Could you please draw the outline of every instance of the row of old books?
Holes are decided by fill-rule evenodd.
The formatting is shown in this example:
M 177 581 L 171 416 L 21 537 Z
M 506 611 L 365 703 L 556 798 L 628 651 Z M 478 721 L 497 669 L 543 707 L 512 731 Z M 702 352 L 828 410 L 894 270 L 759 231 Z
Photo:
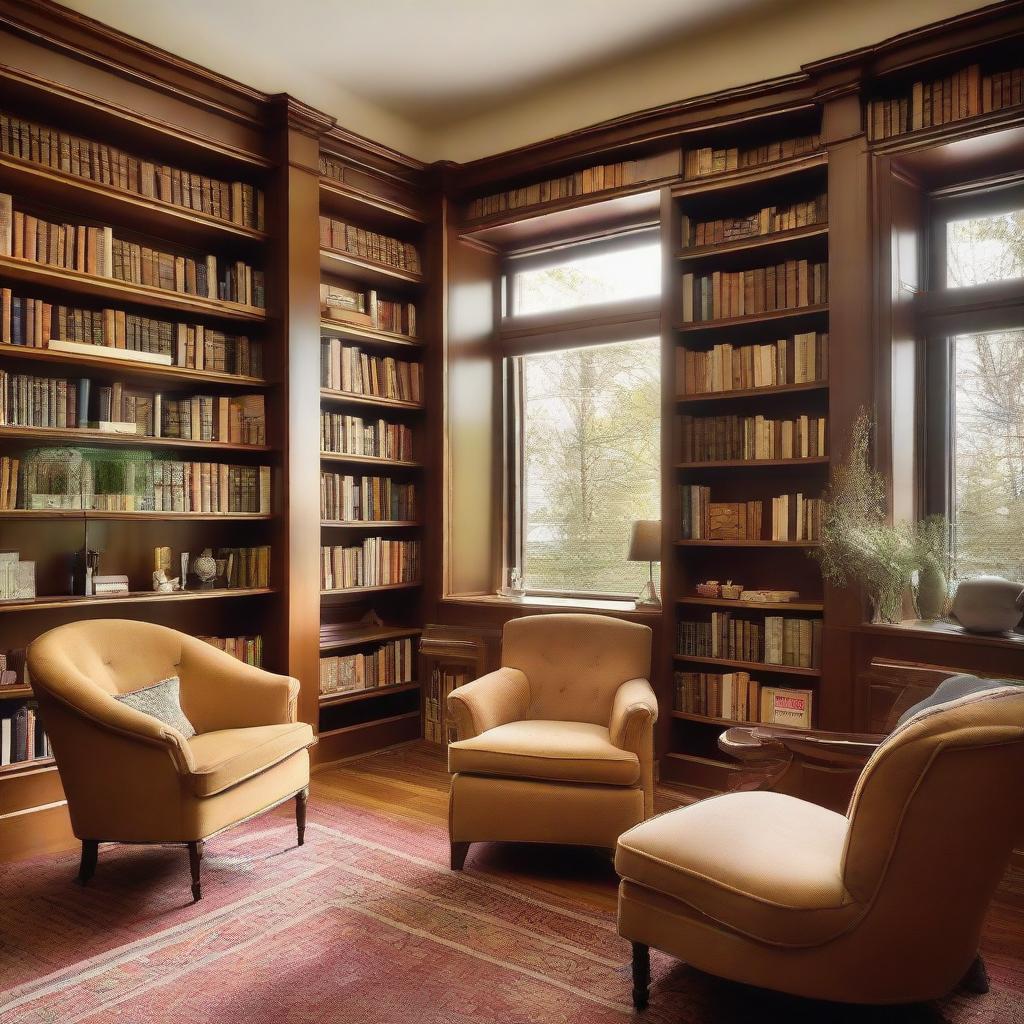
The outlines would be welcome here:
M 870 140 L 885 139 L 919 129 L 937 126 L 1024 103 L 1024 68 L 1019 67 L 983 75 L 979 65 L 973 64 L 949 75 L 927 81 L 913 81 L 908 94 L 872 100 L 867 105 L 867 129 Z
M 419 252 L 414 244 L 342 221 L 322 214 L 319 219 L 320 247 L 347 253 L 413 274 L 420 274 L 422 270 Z
M 720 343 L 707 350 L 677 349 L 677 389 L 680 394 L 706 394 L 825 381 L 828 377 L 828 333 L 810 331 L 764 344 L 742 345 Z
M 743 723 L 770 724 L 793 728 L 811 729 L 813 706 L 813 691 L 783 687 L 769 687 L 751 678 L 748 672 L 739 671 L 723 674 L 714 673 L 678 672 L 674 673 L 674 709 L 682 713 Z
M 699 220 L 684 214 L 681 219 L 681 236 L 683 249 L 746 239 L 808 226 L 822 224 L 827 221 L 827 194 L 823 193 L 812 199 L 781 205 L 766 206 L 746 216 Z
M 252 636 L 225 637 L 213 636 L 198 636 L 197 638 L 229 654 L 239 660 L 255 667 L 263 667 L 263 638 L 261 634 Z
M 763 502 L 759 500 L 724 502 L 714 502 L 710 500 L 711 488 L 703 485 L 679 485 L 679 494 L 681 521 L 681 540 L 706 540 L 717 541 L 762 539 Z
M 171 322 L 111 308 L 96 310 L 49 303 L 39 299 L 15 296 L 10 288 L 0 288 L 0 342 L 20 346 L 131 360 L 138 359 L 191 369 L 260 377 L 263 372 L 262 345 L 244 336 L 230 335 L 209 326 Z
M 271 549 L 269 544 L 249 547 L 217 548 L 216 561 L 224 563 L 224 570 L 221 578 L 225 587 L 232 588 L 250 589 L 257 588 L 265 588 L 270 586 Z
M 371 652 L 360 652 L 346 655 L 320 656 L 319 691 L 321 695 L 327 695 L 365 690 L 380 687 L 412 683 L 414 679 L 414 645 L 412 637 L 383 642 Z
M 37 457 L 26 456 L 12 468 L 12 508 L 35 509 L 76 509 L 139 512 L 179 512 L 209 514 L 270 514 L 270 467 L 175 461 L 148 458 L 142 453 L 104 452 L 109 461 L 95 458 L 82 459 L 77 469 L 77 486 L 68 486 L 74 450 L 68 448 L 69 458 L 56 458 L 45 450 Z
M 704 417 L 680 416 L 682 462 L 694 462 L 814 458 L 827 455 L 827 417 L 802 414 L 792 419 L 770 419 L 761 415 L 745 416 L 729 415 Z
M 112 227 L 54 222 L 13 207 L 12 195 L 0 193 L 0 256 L 11 256 L 38 264 L 191 295 L 234 302 L 260 308 L 265 306 L 264 274 L 241 260 L 227 264 L 218 278 L 218 259 L 215 255 L 191 256 L 165 251 L 114 236 Z
M 820 664 L 823 620 L 769 615 L 764 617 L 762 622 L 735 617 L 732 611 L 711 612 L 710 622 L 682 621 L 677 626 L 677 653 L 683 656 L 703 657 L 814 669 Z
M 383 419 L 371 420 L 348 414 L 321 411 L 321 451 L 324 452 L 411 462 L 414 458 L 412 430 L 407 425 L 388 422 Z
M 68 429 L 92 428 L 112 433 L 262 446 L 266 441 L 264 396 L 259 394 L 232 397 L 199 395 L 176 397 L 115 382 L 109 385 L 99 385 L 87 378 L 65 379 L 10 373 L 0 368 L 0 425 Z
M 226 181 L 148 160 L 118 148 L 0 111 L 0 152 L 48 168 L 251 228 L 263 229 L 265 216 L 263 191 L 250 184 L 236 181 Z
M 815 134 L 772 142 L 752 147 L 703 147 L 685 152 L 683 168 L 685 178 L 690 179 L 763 165 L 815 152 L 820 148 L 820 137 Z
M 689 323 L 752 315 L 786 309 L 795 309 L 828 302 L 828 263 L 791 259 L 774 265 L 739 271 L 686 272 L 682 278 L 682 323 Z
M 449 722 L 447 712 L 447 696 L 456 688 L 470 681 L 471 677 L 468 667 L 453 664 L 435 664 L 432 670 L 424 700 L 424 740 L 444 746 L 456 739 L 454 723 Z
M 336 284 L 320 283 L 321 316 L 325 319 L 348 325 L 406 336 L 412 338 L 417 336 L 416 306 L 413 302 L 380 298 L 375 289 L 361 291 Z
M 822 536 L 823 499 L 808 497 L 799 492 L 772 497 L 771 541 L 820 541 Z
M 39 723 L 36 708 L 31 704 L 26 704 L 9 713 L 4 713 L 0 719 L 0 766 L 4 766 L 44 758 L 52 757 L 52 748 L 48 738 Z
M 420 582 L 421 554 L 419 541 L 391 540 L 379 537 L 369 537 L 358 546 L 322 546 L 321 551 L 321 589 L 325 591 L 350 589 L 360 587 L 384 586 Z
M 383 477 L 345 475 L 327 472 L 321 472 L 321 520 L 374 522 L 372 521 L 411 521 L 416 519 L 418 514 L 415 486 Z
M 347 345 L 339 338 L 321 337 L 321 388 L 400 401 L 419 403 L 422 399 L 422 364 L 398 360 L 389 356 L 382 357 L 373 355 L 358 347 Z
M 10 456 L 0 456 L 0 510 L 5 511 L 13 510 L 18 508 L 20 459 Z
M 587 195 L 598 192 L 679 176 L 681 169 L 681 157 L 678 149 L 650 156 L 591 167 L 537 183 L 507 190 L 471 200 L 467 212 L 468 219 L 475 219 L 538 204 Z

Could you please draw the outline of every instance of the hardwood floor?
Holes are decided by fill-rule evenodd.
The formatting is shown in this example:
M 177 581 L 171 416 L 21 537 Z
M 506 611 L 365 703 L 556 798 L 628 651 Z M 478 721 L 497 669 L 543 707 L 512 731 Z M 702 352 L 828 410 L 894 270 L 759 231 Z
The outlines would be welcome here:
M 443 826 L 447 819 L 448 776 L 444 756 L 435 746 L 420 742 L 325 766 L 314 773 L 310 790 L 315 797 L 363 807 L 397 819 L 415 819 Z M 466 864 L 491 873 L 521 878 L 552 893 L 567 896 L 605 910 L 615 909 L 617 880 L 609 854 L 587 848 L 483 843 L 472 845 Z M 1006 876 L 992 905 L 983 935 L 982 950 L 991 967 L 998 967 L 1003 982 L 1024 993 L 1024 867 L 1018 857 Z M 659 786 L 655 809 L 662 812 L 687 801 L 682 792 Z

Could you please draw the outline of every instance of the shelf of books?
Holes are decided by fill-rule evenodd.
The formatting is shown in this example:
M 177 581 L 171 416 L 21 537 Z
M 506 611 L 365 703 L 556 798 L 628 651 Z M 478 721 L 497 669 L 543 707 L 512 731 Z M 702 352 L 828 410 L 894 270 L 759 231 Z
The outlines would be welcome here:
M 827 161 L 814 128 L 806 119 L 792 136 L 780 136 L 782 122 L 756 130 L 743 147 L 723 133 L 683 152 L 684 181 L 668 189 L 663 203 L 669 343 L 674 368 L 665 390 L 673 409 L 671 445 L 672 479 L 666 494 L 667 545 L 672 559 L 664 602 L 672 610 L 671 637 L 672 719 L 669 751 L 662 763 L 662 777 L 700 793 L 725 787 L 733 765 L 718 751 L 717 738 L 729 724 L 766 722 L 808 728 L 814 723 L 824 621 L 822 581 L 813 554 L 820 532 L 820 502 L 829 467 L 828 232 Z
M 280 603 L 272 569 L 282 424 L 265 367 L 265 352 L 277 340 L 269 333 L 264 268 L 271 263 L 263 187 L 269 164 L 257 154 L 233 153 L 96 104 L 96 118 L 77 119 L 72 106 L 55 103 L 47 85 L 18 84 L 0 107 L 0 514 L 4 538 L 0 570 L 0 783 L 14 785 L 33 771 L 52 767 L 49 743 L 37 718 L 24 651 L 39 633 L 73 619 L 117 616 L 157 621 L 194 634 L 255 665 L 264 663 L 263 635 L 277 635 Z M 284 670 L 280 652 L 267 650 L 267 665 Z M 4 806 L 25 806 L 15 793 Z
M 318 760 L 331 761 L 420 736 L 420 688 L 416 665 L 420 614 L 423 425 L 424 269 L 425 220 L 416 191 L 404 182 L 369 172 L 341 154 L 322 151 L 320 163 L 320 422 L 321 638 Z

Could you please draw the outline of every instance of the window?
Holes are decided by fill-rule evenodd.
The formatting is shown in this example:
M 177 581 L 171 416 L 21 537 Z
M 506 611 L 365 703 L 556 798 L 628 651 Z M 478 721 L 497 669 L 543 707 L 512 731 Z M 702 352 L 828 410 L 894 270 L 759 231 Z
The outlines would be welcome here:
M 510 261 L 505 282 L 511 308 L 505 322 L 508 452 L 506 569 L 519 568 L 528 593 L 596 598 L 636 597 L 648 579 L 649 564 L 627 561 L 632 523 L 637 519 L 660 519 L 661 344 L 658 336 L 661 259 L 658 237 L 645 232 L 642 236 L 578 246 Z M 545 326 L 523 334 L 517 316 L 555 314 L 541 318 Z M 558 312 L 586 309 L 586 317 L 575 313 L 560 324 Z
M 929 511 L 948 514 L 951 526 L 951 562 L 956 578 L 988 573 L 1024 581 L 1024 194 L 1005 190 L 959 197 L 948 205 L 938 201 L 933 222 L 934 277 L 942 293 L 930 322 L 927 372 L 929 381 L 927 488 Z
M 574 248 L 570 254 L 555 252 L 538 262 L 530 262 L 510 274 L 511 288 L 509 313 L 514 316 L 553 312 L 646 297 L 656 297 L 660 294 L 661 253 L 659 241 L 645 233 L 638 239 L 627 239 L 625 243 L 602 251 L 596 246 Z

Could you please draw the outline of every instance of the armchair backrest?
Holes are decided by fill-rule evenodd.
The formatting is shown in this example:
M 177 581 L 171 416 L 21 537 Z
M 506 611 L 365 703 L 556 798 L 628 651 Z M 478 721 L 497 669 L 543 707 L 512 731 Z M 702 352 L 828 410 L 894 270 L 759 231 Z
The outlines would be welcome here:
M 994 688 L 922 710 L 900 726 L 880 745 L 861 774 L 848 811 L 850 824 L 843 864 L 844 885 L 896 945 L 914 946 L 922 935 L 943 936 L 941 954 L 962 967 L 973 955 L 984 914 L 1016 842 L 1024 836 L 1024 803 L 1019 784 L 1024 775 L 1024 687 L 994 683 Z
M 191 636 L 158 624 L 134 620 L 96 619 L 71 622 L 53 629 L 37 638 L 29 647 L 28 664 L 34 692 L 41 702 L 44 723 L 55 745 L 59 746 L 57 717 L 63 714 L 88 713 L 96 702 L 177 675 L 181 683 L 181 708 L 199 732 L 216 726 L 217 687 L 210 685 L 218 660 L 232 657 Z
M 522 617 L 508 621 L 503 630 L 502 665 L 521 670 L 527 677 L 530 688 L 529 718 L 541 720 L 585 722 L 607 726 L 616 690 L 623 682 L 635 678 L 650 678 L 652 631 L 645 625 L 606 616 L 582 614 L 551 614 Z

